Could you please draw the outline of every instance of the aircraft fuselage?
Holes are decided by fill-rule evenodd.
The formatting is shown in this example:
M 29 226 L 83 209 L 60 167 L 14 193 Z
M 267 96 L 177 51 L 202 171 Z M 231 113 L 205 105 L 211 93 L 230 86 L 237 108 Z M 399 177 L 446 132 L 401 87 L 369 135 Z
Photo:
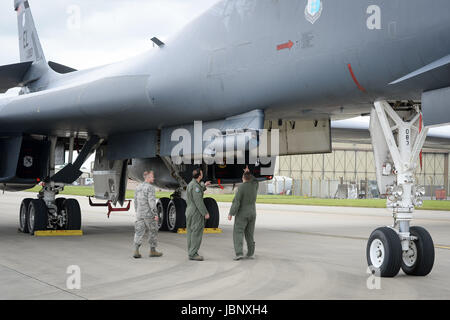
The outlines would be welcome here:
M 0 126 L 4 132 L 17 132 L 64 135 L 69 132 L 86 132 L 106 136 L 113 133 L 144 130 L 189 123 L 194 120 L 210 120 L 219 119 L 257 109 L 265 109 L 267 118 L 342 118 L 367 112 L 375 99 L 419 100 L 423 91 L 450 86 L 449 74 L 436 72 L 393 85 L 389 83 L 450 53 L 450 3 L 446 0 L 423 1 L 419 0 L 378 1 L 375 8 L 372 0 L 322 1 L 322 9 L 318 18 L 311 24 L 304 9 L 307 1 L 259 1 L 222 1 L 189 25 L 163 47 L 126 61 L 89 70 L 62 75 L 51 72 L 31 86 L 31 90 L 41 90 L 25 95 L 0 100 Z

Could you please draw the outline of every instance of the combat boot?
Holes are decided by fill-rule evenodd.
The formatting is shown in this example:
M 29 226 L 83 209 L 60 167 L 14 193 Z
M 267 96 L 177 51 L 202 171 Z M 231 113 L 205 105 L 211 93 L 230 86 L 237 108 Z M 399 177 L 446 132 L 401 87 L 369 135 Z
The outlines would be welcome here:
M 139 246 L 137 246 L 136 245 L 135 250 L 133 257 L 136 259 L 138 259 L 142 257 L 140 253 L 139 252 Z
M 150 252 L 149 257 L 159 257 L 163 256 L 163 253 L 161 252 L 156 251 L 156 249 L 152 248 Z
M 197 261 L 203 261 L 204 259 L 203 257 L 199 255 L 195 255 L 194 257 L 189 257 L 190 260 Z

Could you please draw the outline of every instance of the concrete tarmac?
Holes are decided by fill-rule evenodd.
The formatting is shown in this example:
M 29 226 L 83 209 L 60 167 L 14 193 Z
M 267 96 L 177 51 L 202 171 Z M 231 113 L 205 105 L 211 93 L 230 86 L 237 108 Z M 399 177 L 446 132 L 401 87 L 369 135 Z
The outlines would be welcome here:
M 203 262 L 188 261 L 186 251 L 186 236 L 165 232 L 159 234 L 160 248 L 164 253 L 163 258 L 148 258 L 148 244 L 142 249 L 143 259 L 137 260 L 132 258 L 132 245 L 134 230 L 134 210 L 127 213 L 113 213 L 109 220 L 106 215 L 106 208 L 90 208 L 86 197 L 77 197 L 82 207 L 84 237 L 35 237 L 17 232 L 20 200 L 35 195 L 27 193 L 6 193 L 0 196 L 0 299 L 364 299 L 450 299 L 450 212 L 417 211 L 413 223 L 427 228 L 432 235 L 436 246 L 436 261 L 432 273 L 426 277 L 407 277 L 401 270 L 397 278 L 381 279 L 380 289 L 368 289 L 367 283 L 369 278 L 365 253 L 367 238 L 375 228 L 393 223 L 388 209 L 343 208 L 278 205 L 257 205 L 256 260 L 233 261 L 232 224 L 226 218 L 231 204 L 220 204 L 222 234 L 205 234 L 200 252 L 207 260 Z M 67 268 L 73 265 L 79 266 L 81 273 L 81 290 L 69 290 L 66 284 L 68 277 Z

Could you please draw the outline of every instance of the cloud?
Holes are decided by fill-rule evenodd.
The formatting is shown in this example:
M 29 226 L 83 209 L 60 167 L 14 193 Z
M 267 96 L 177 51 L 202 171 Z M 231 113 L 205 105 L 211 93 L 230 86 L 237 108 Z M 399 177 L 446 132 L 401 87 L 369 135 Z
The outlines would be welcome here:
M 185 25 L 217 2 L 219 0 L 197 0 L 193 1 L 179 0 L 60 0 L 29 0 L 37 29 L 47 59 L 70 65 L 79 69 L 83 69 L 122 60 L 136 55 L 151 48 L 150 39 L 154 36 L 165 39 L 180 30 Z M 16 15 L 13 9 L 13 0 L 2 0 L 0 4 L 1 17 L 0 22 L 0 65 L 18 62 L 17 22 Z

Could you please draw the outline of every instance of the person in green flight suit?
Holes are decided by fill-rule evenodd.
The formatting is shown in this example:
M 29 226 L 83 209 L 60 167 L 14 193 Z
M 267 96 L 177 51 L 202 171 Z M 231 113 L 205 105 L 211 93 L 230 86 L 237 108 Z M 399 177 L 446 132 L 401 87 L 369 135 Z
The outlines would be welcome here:
M 259 184 L 246 166 L 242 179 L 243 183 L 244 184 L 240 185 L 233 200 L 228 219 L 231 221 L 233 216 L 235 216 L 235 220 L 233 234 L 234 247 L 236 256 L 235 256 L 234 260 L 240 260 L 244 258 L 243 249 L 243 239 L 245 235 L 248 250 L 246 258 L 250 259 L 254 258 L 255 247 L 254 236 L 256 217 L 256 201 Z
M 203 200 L 204 192 L 211 183 L 209 181 L 205 183 L 201 182 L 203 178 L 203 173 L 201 169 L 195 169 L 193 172 L 193 178 L 187 188 L 187 200 L 186 217 L 187 237 L 188 255 L 190 260 L 197 261 L 202 261 L 205 259 L 198 254 L 202 239 L 205 226 L 205 220 L 209 219 L 210 217 Z

